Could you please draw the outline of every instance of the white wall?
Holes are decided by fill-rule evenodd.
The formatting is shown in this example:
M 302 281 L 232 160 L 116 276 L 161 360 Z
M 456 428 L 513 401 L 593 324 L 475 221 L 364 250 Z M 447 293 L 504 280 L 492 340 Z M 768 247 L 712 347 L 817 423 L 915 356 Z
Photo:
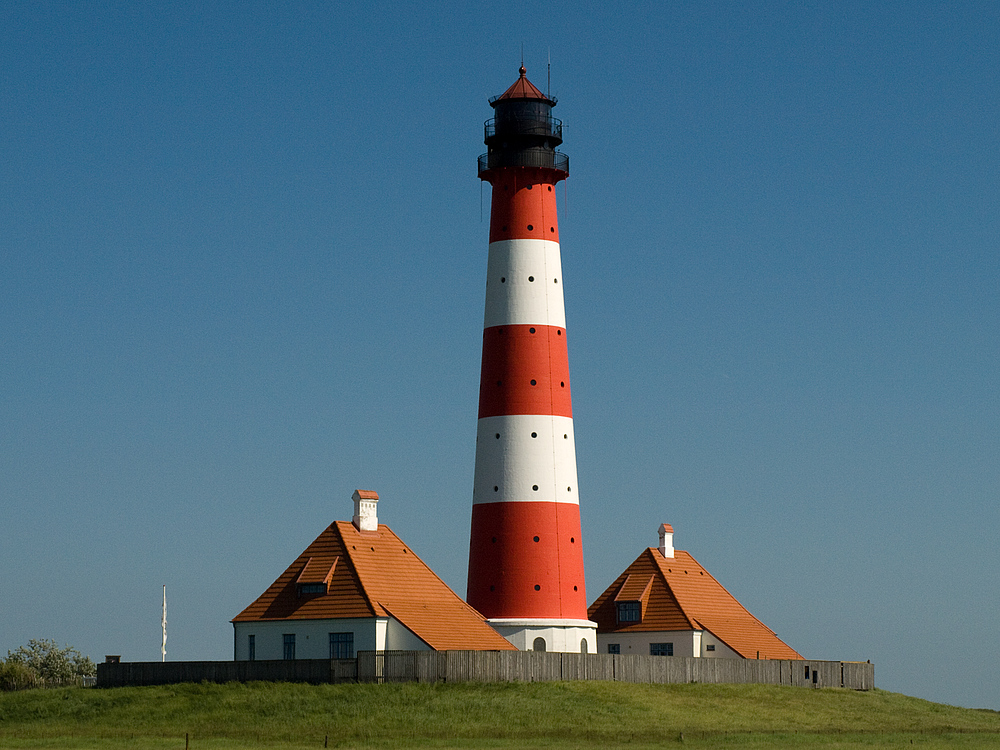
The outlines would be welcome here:
M 354 652 L 366 650 L 428 650 L 429 646 L 393 618 L 347 618 L 341 619 L 271 621 L 267 622 L 234 622 L 235 660 L 248 660 L 248 635 L 255 634 L 255 659 L 260 660 L 281 660 L 283 656 L 283 634 L 296 634 L 296 659 L 329 659 L 329 632 L 354 632 Z
M 496 620 L 488 620 L 489 624 L 501 635 L 521 651 L 533 650 L 534 640 L 539 637 L 545 638 L 547 652 L 581 653 L 581 641 L 587 641 L 587 653 L 597 653 L 598 643 L 596 626 L 575 625 L 559 626 L 550 624 L 523 622 Z
M 386 629 L 384 650 L 430 650 L 429 645 L 422 640 L 397 620 L 393 618 L 389 618 Z
M 651 643 L 673 643 L 673 656 L 716 658 L 742 658 L 741 656 L 717 639 L 708 631 L 652 631 L 654 632 L 598 633 L 597 637 L 599 653 L 607 653 L 607 647 L 610 642 L 620 644 L 620 654 L 650 655 L 649 647 Z M 707 645 L 715 645 L 715 651 L 707 651 Z

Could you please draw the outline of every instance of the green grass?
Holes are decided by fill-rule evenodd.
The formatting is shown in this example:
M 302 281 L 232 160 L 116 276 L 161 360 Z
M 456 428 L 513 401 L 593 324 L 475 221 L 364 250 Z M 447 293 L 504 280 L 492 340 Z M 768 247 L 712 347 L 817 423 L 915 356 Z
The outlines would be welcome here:
M 750 685 L 636 685 L 606 682 L 566 682 L 562 683 L 425 685 L 310 685 L 279 683 L 189 684 L 142 688 L 93 689 L 67 688 L 0 694 L 0 748 L 183 748 L 188 734 L 191 748 L 323 748 L 400 748 L 647 748 L 665 745 L 705 748 L 1000 747 L 1000 713 L 957 708 L 877 690 L 871 692 Z

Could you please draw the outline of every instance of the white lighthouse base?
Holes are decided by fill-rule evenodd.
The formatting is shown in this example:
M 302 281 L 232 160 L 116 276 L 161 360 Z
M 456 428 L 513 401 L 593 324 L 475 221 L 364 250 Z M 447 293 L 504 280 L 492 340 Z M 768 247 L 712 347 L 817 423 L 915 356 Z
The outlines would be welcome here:
M 486 621 L 502 636 L 518 649 L 524 651 L 534 650 L 541 651 L 575 653 L 597 653 L 597 624 L 588 620 L 552 619 L 531 619 L 497 618 Z

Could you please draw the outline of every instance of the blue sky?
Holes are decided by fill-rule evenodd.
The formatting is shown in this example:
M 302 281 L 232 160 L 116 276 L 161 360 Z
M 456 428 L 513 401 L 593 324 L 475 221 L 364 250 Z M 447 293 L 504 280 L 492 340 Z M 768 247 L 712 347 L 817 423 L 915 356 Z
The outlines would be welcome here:
M 71 644 L 97 659 L 158 660 L 161 585 L 169 587 L 169 659 L 231 659 L 231 620 L 331 521 L 349 518 L 355 487 L 381 493 L 380 516 L 458 592 L 465 590 L 490 192 L 475 176 L 488 100 L 516 80 L 522 45 L 530 79 L 544 90 L 548 55 L 572 173 L 560 195 L 560 224 L 589 600 L 655 539 L 660 522 L 743 603 L 799 652 L 816 659 L 873 660 L 879 687 L 944 702 L 1000 709 L 997 566 L 1000 340 L 998 85 L 1000 8 L 993 2 L 798 2 L 540 3 L 522 1 L 485 7 L 463 3 L 9 3 L 0 8 L 0 508 L 0 654 L 40 636 Z

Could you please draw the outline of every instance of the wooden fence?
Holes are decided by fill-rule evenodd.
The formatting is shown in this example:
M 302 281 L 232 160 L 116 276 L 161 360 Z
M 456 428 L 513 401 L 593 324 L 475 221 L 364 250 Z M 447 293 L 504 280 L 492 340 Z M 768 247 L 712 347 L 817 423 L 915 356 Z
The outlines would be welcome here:
M 322 683 L 364 682 L 522 682 L 577 680 L 604 680 L 637 683 L 750 683 L 814 687 L 841 687 L 867 691 L 874 688 L 874 665 L 870 663 L 796 660 L 760 660 L 512 651 L 363 651 L 354 659 L 324 660 L 198 662 L 130 662 L 98 664 L 97 684 L 101 687 L 165 684 L 185 682 L 276 681 Z

